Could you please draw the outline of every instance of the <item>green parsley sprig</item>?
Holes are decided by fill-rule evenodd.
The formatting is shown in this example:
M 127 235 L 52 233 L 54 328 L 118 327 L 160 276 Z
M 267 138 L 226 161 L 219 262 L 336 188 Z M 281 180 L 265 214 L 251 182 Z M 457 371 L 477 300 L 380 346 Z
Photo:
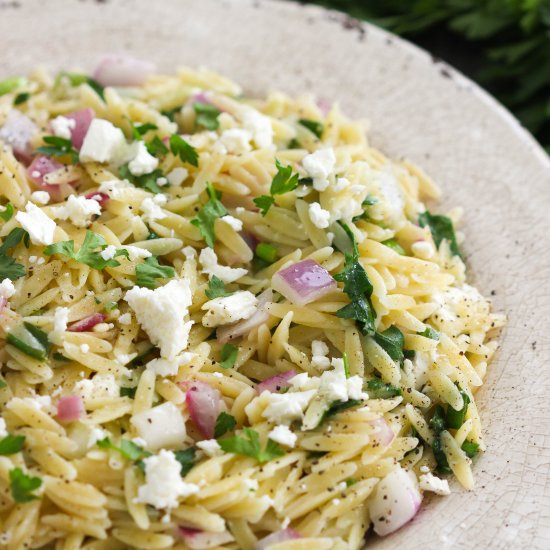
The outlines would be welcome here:
M 253 202 L 260 208 L 262 216 L 265 216 L 275 201 L 275 195 L 285 194 L 286 193 L 294 190 L 298 186 L 299 180 L 299 173 L 292 174 L 292 166 L 283 166 L 276 158 L 275 163 L 277 168 L 277 172 L 273 178 L 270 188 L 270 195 L 262 195 L 254 199 Z
M 209 247 L 214 248 L 215 232 L 214 228 L 215 220 L 226 215 L 227 211 L 224 206 L 220 201 L 221 193 L 217 192 L 211 184 L 207 182 L 206 188 L 209 199 L 206 204 L 203 205 L 197 214 L 197 217 L 191 220 L 192 224 L 199 228 L 201 234 Z
M 284 450 L 276 443 L 269 438 L 264 449 L 261 448 L 259 433 L 251 428 L 245 427 L 243 430 L 243 435 L 237 435 L 217 441 L 224 452 L 239 454 L 254 458 L 260 463 L 265 463 L 281 456 L 285 454 Z
M 136 283 L 138 286 L 145 287 L 152 289 L 156 288 L 157 284 L 157 279 L 164 279 L 173 278 L 175 275 L 175 271 L 173 267 L 160 265 L 156 256 L 147 257 L 142 263 L 136 265 L 135 271 L 136 277 Z
M 74 148 L 70 139 L 67 139 L 56 136 L 45 136 L 41 139 L 48 145 L 38 147 L 35 151 L 47 156 L 60 157 L 68 156 L 70 159 L 72 164 L 76 164 L 79 160 L 79 152 Z

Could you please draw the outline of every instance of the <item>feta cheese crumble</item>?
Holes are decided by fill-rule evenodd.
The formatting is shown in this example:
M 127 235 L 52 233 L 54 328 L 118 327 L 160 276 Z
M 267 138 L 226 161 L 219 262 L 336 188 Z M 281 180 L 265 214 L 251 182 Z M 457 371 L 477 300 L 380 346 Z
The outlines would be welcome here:
M 317 202 L 314 202 L 309 205 L 308 209 L 308 213 L 311 220 L 314 225 L 318 228 L 322 229 L 328 227 L 330 222 L 330 212 L 326 210 L 322 209 L 321 205 Z
M 60 115 L 50 121 L 51 128 L 54 135 L 68 140 L 71 139 L 72 131 L 76 126 L 76 121 L 72 119 Z
M 224 454 L 218 442 L 214 439 L 210 439 L 208 440 L 204 440 L 200 441 L 195 444 L 198 448 L 204 452 L 207 456 L 211 457 L 220 456 Z
M 435 251 L 433 246 L 430 242 L 426 241 L 416 241 L 411 246 L 411 250 L 415 256 L 421 259 L 426 259 L 424 260 L 431 259 L 435 255 Z
M 131 174 L 135 176 L 141 176 L 153 172 L 157 167 L 159 162 L 158 159 L 149 153 L 143 141 L 139 141 L 136 146 L 137 150 L 133 159 L 129 162 L 128 167 Z
M 241 231 L 243 227 L 243 222 L 240 220 L 230 215 L 226 215 L 220 218 L 224 222 L 237 232 Z
M 97 118 L 94 118 L 91 123 L 86 134 L 81 148 L 79 157 L 81 162 L 93 162 L 122 164 L 127 159 L 128 153 L 128 146 L 124 135 L 121 129 L 115 126 L 109 121 Z
M 131 324 L 132 318 L 131 314 L 127 312 L 123 314 L 118 317 L 118 322 L 123 325 L 127 325 Z
M 113 259 L 115 256 L 117 248 L 113 245 L 108 245 L 105 249 L 100 252 L 101 257 L 105 260 L 107 261 Z
M 242 115 L 242 122 L 245 130 L 247 130 L 252 136 L 252 138 L 258 148 L 268 148 L 272 146 L 273 142 L 273 130 L 271 120 L 266 116 L 251 108 L 247 108 Z
M 184 352 L 172 360 L 160 358 L 155 359 L 147 363 L 146 368 L 154 372 L 158 376 L 175 376 L 178 372 L 180 366 L 189 363 L 195 356 L 195 354 L 188 352 Z
M 329 352 L 328 345 L 324 342 L 319 340 L 312 340 L 312 356 L 311 365 L 315 368 L 323 370 L 329 368 L 330 364 L 330 360 L 327 356 Z
M 101 206 L 98 201 L 81 196 L 70 195 L 66 203 L 61 206 L 52 208 L 54 216 L 62 220 L 66 220 L 70 219 L 71 223 L 77 227 L 86 227 L 91 224 L 93 216 L 101 214 Z
M 256 312 L 258 300 L 250 291 L 238 291 L 227 297 L 219 297 L 209 301 L 204 304 L 201 309 L 207 311 L 202 320 L 203 327 L 214 327 L 234 322 L 243 319 L 248 319 Z
M 213 249 L 209 247 L 203 248 L 200 253 L 199 260 L 203 268 L 201 272 L 209 275 L 209 277 L 216 276 L 221 279 L 225 283 L 231 283 L 236 281 L 248 273 L 247 269 L 241 268 L 232 268 L 228 266 L 222 266 L 218 264 L 217 256 Z
M 291 392 L 283 394 L 275 393 L 264 391 L 260 397 L 261 399 L 265 394 L 265 398 L 267 405 L 261 415 L 273 424 L 289 424 L 296 420 L 302 420 L 304 411 L 316 393 L 315 389 L 302 392 Z
M 160 348 L 161 357 L 172 360 L 187 347 L 189 334 L 192 324 L 188 319 L 188 309 L 192 302 L 192 295 L 189 281 L 185 279 L 175 279 L 154 290 L 136 286 L 126 292 L 125 300 L 135 312 L 138 321 L 149 337 L 152 343 Z
M 159 204 L 152 198 L 148 197 L 141 202 L 140 209 L 143 213 L 143 219 L 147 222 L 153 221 L 166 218 L 167 216 L 162 210 Z
M 0 284 L 0 297 L 7 301 L 15 294 L 15 287 L 13 283 L 9 278 L 4 278 Z
M 141 258 L 147 258 L 152 256 L 152 253 L 148 250 L 140 247 L 129 245 L 127 245 L 123 248 L 128 252 L 129 260 L 133 262 Z
M 430 473 L 426 473 L 419 477 L 419 486 L 421 490 L 433 492 L 433 493 L 444 496 L 449 495 L 451 491 L 449 487 L 448 481 L 439 478 Z
M 8 434 L 5 421 L 3 417 L 0 417 L 0 438 L 3 438 L 7 436 Z
M 307 172 L 309 176 L 313 178 L 313 186 L 316 191 L 323 191 L 329 186 L 328 177 L 333 173 L 336 161 L 334 150 L 331 148 L 316 150 L 315 152 L 305 156 L 302 160 L 302 165 Z
M 274 441 L 281 444 L 292 448 L 295 446 L 297 439 L 297 435 L 290 430 L 288 426 L 284 425 L 274 427 L 268 434 L 268 437 Z
M 31 194 L 31 199 L 35 202 L 39 204 L 44 205 L 48 204 L 48 203 L 50 199 L 50 194 L 46 191 L 36 191 Z
M 177 460 L 173 452 L 162 449 L 158 454 L 148 457 L 143 460 L 145 467 L 145 484 L 139 487 L 137 496 L 134 502 L 149 504 L 158 509 L 169 508 L 177 508 L 179 499 L 198 493 L 199 489 L 197 485 L 184 482 L 181 477 L 181 472 L 182 466 Z
M 32 244 L 39 245 L 51 245 L 53 242 L 53 238 L 56 227 L 55 222 L 44 213 L 41 209 L 31 202 L 28 202 L 25 208 L 26 212 L 19 211 L 14 217 L 29 234 Z
M 220 153 L 224 154 L 228 153 L 233 154 L 242 154 L 251 151 L 250 141 L 253 137 L 249 131 L 238 128 L 231 128 L 223 132 L 220 138 L 214 147 L 218 149 Z

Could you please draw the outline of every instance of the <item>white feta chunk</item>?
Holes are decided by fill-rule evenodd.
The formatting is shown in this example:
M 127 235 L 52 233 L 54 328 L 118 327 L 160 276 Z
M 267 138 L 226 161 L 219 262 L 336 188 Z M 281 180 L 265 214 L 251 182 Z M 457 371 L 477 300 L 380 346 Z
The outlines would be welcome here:
M 159 204 L 153 199 L 148 197 L 141 202 L 140 209 L 143 213 L 143 219 L 147 222 L 153 221 L 166 218 L 167 216 L 163 211 Z
M 426 260 L 431 259 L 435 255 L 435 251 L 434 247 L 431 242 L 425 241 L 416 241 L 411 246 L 411 250 L 416 257 Z
M 244 111 L 242 118 L 242 123 L 244 127 L 252 136 L 252 138 L 258 148 L 269 148 L 273 143 L 273 130 L 271 120 L 266 116 L 252 108 L 249 108 Z
M 216 276 L 221 279 L 225 283 L 232 283 L 239 279 L 249 272 L 243 268 L 232 268 L 228 266 L 222 266 L 218 264 L 217 256 L 213 249 L 209 247 L 206 248 L 202 249 L 199 257 L 199 261 L 203 268 L 201 272 L 209 275 L 209 277 Z
M 183 417 L 179 409 L 172 402 L 165 402 L 165 403 L 139 413 L 132 416 L 131 423 L 136 429 L 139 436 L 147 442 L 147 447 L 151 449 L 158 449 L 162 447 L 176 447 L 182 444 L 186 436 L 186 429 Z
M 274 428 L 268 433 L 268 437 L 272 440 L 283 445 L 293 448 L 295 446 L 297 439 L 297 435 L 291 431 L 289 427 L 285 425 L 279 425 Z
M 126 245 L 123 247 L 127 250 L 129 257 L 129 261 L 135 261 L 141 258 L 147 258 L 152 256 L 152 253 L 148 250 L 143 248 L 130 245 Z
M 180 366 L 189 363 L 194 358 L 195 354 L 188 352 L 184 352 L 172 360 L 160 358 L 155 359 L 147 363 L 146 369 L 154 372 L 158 376 L 175 376 L 178 372 Z
M 307 172 L 309 176 L 313 178 L 313 186 L 316 191 L 323 191 L 329 186 L 328 177 L 333 173 L 336 162 L 336 157 L 332 148 L 316 150 L 315 152 L 305 156 L 302 160 L 302 165 Z
M 144 142 L 142 141 L 138 141 L 136 146 L 137 150 L 133 159 L 129 162 L 128 167 L 131 174 L 135 176 L 141 176 L 153 172 L 157 167 L 159 162 L 158 159 L 149 153 Z
M 55 222 L 44 213 L 41 209 L 31 202 L 28 202 L 25 208 L 26 212 L 19 211 L 14 217 L 29 234 L 32 243 L 36 245 L 51 245 L 53 242 L 53 238 L 56 227 Z
M 3 417 L 0 417 L 0 438 L 3 438 L 7 436 L 8 434 L 6 425 L 5 421 Z
M 296 420 L 302 420 L 304 411 L 316 393 L 316 389 L 300 392 L 290 392 L 283 394 L 267 392 L 263 392 L 261 397 L 267 394 L 265 398 L 268 404 L 262 413 L 262 416 L 274 424 L 289 424 Z
M 311 220 L 314 225 L 318 228 L 322 229 L 328 227 L 330 223 L 330 211 L 324 210 L 318 202 L 314 202 L 309 205 L 308 209 L 308 213 Z
M 421 490 L 433 492 L 433 493 L 444 496 L 449 495 L 451 491 L 449 487 L 448 481 L 437 477 L 430 473 L 426 473 L 419 477 L 419 486 Z
M 182 467 L 175 457 L 173 452 L 162 449 L 158 454 L 145 458 L 143 461 L 145 465 L 145 484 L 139 487 L 137 496 L 134 502 L 149 504 L 158 509 L 169 508 L 176 508 L 179 503 L 179 499 L 198 493 L 199 489 L 197 485 L 184 482 L 181 477 L 181 471 Z
M 118 322 L 123 325 L 127 325 L 131 324 L 132 318 L 131 314 L 127 312 L 123 314 L 118 317 Z
M 121 129 L 115 126 L 109 121 L 97 118 L 94 118 L 91 123 L 86 134 L 81 148 L 79 157 L 81 162 L 117 163 L 123 163 L 126 159 L 128 155 L 128 146 L 124 135 Z
M 107 373 L 96 373 L 92 379 L 83 379 L 76 383 L 74 387 L 75 391 L 82 397 L 85 402 L 95 399 L 106 399 L 119 397 L 120 393 L 120 389 L 113 374 Z
M 114 258 L 117 250 L 115 246 L 113 245 L 108 245 L 105 249 L 100 252 L 101 257 L 106 261 L 110 260 Z
M 187 347 L 189 332 L 193 321 L 188 320 L 188 309 L 192 302 L 192 295 L 189 281 L 185 279 L 175 279 L 154 290 L 135 286 L 126 293 L 125 299 L 135 313 L 138 321 L 149 337 L 152 343 L 160 348 L 161 356 L 169 360 L 173 359 Z
M 46 191 L 34 191 L 31 195 L 31 199 L 35 202 L 42 205 L 47 205 L 50 200 L 50 194 Z
M 54 135 L 61 138 L 69 140 L 71 139 L 72 131 L 76 126 L 76 120 L 69 118 L 60 115 L 50 121 L 51 128 Z
M 211 439 L 207 440 L 203 440 L 196 443 L 196 447 L 203 451 L 207 456 L 212 457 L 219 456 L 223 455 L 223 451 L 218 443 L 215 439 Z
M 100 215 L 101 213 L 101 206 L 97 200 L 89 199 L 83 196 L 70 195 L 66 203 L 61 206 L 53 207 L 54 216 L 62 220 L 66 220 L 70 219 L 71 223 L 77 227 L 86 227 L 91 224 L 93 216 Z
M 0 297 L 7 301 L 15 294 L 15 287 L 13 283 L 9 278 L 4 278 L 0 284 Z
M 233 128 L 224 131 L 217 143 L 221 145 L 226 152 L 232 154 L 242 154 L 251 151 L 250 141 L 253 137 L 249 131 L 239 128 Z
M 243 227 L 243 222 L 240 220 L 230 215 L 226 215 L 220 218 L 224 222 L 237 232 L 241 231 Z
M 207 311 L 202 320 L 203 327 L 214 327 L 235 322 L 242 319 L 248 319 L 256 312 L 258 301 L 254 294 L 248 291 L 238 291 L 229 296 L 216 298 L 205 303 L 201 309 Z

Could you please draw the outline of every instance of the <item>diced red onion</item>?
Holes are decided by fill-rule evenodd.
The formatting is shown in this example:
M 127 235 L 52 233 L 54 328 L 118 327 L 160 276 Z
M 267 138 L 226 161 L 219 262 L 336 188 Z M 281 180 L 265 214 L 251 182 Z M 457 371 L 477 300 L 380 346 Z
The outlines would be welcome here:
M 249 318 L 230 325 L 226 325 L 218 328 L 216 332 L 217 340 L 223 344 L 248 334 L 254 329 L 264 323 L 269 319 L 269 315 L 265 310 L 265 304 L 272 301 L 273 295 L 271 289 L 268 289 L 257 296 L 258 302 L 256 312 Z
M 204 550 L 220 546 L 226 543 L 233 541 L 234 539 L 230 532 L 226 531 L 222 532 L 209 532 L 196 529 L 185 528 L 180 526 L 177 530 L 179 534 L 184 541 L 187 547 L 192 550 Z
M 190 384 L 186 394 L 186 401 L 192 420 L 203 435 L 209 439 L 213 437 L 216 420 L 220 411 L 221 399 L 220 392 L 205 382 L 195 381 Z
M 11 146 L 16 157 L 20 160 L 26 163 L 30 162 L 31 154 L 30 140 L 37 133 L 37 126 L 28 117 L 16 109 L 13 109 L 8 112 L 4 125 L 0 129 L 0 140 Z
M 0 296 L 0 314 L 6 306 L 8 302 L 8 301 L 4 296 Z
M 291 302 L 299 306 L 303 306 L 320 298 L 325 295 L 336 287 L 336 282 L 327 270 L 312 259 L 307 259 L 292 265 L 276 273 L 272 279 L 272 285 L 273 289 L 279 292 Z
M 94 79 L 98 81 L 103 86 L 138 86 L 143 84 L 155 71 L 155 66 L 153 63 L 124 55 L 113 55 L 106 56 L 100 60 L 93 74 Z
M 194 94 L 189 98 L 189 102 L 191 105 L 195 103 L 200 103 L 204 104 L 211 105 L 211 103 L 208 97 L 205 93 L 206 92 L 200 92 L 195 94 Z
M 55 202 L 61 202 L 74 191 L 69 184 L 48 184 L 44 182 L 44 176 L 63 168 L 64 165 L 47 156 L 39 156 L 34 158 L 27 169 L 27 173 L 29 177 L 39 189 L 48 192 L 51 198 Z
M 95 117 L 95 111 L 91 108 L 85 108 L 85 109 L 64 115 L 67 118 L 75 121 L 75 126 L 71 131 L 71 140 L 74 147 L 78 150 L 80 150 L 86 134 L 92 121 Z
M 384 447 L 389 446 L 395 437 L 395 435 L 393 431 L 385 419 L 382 417 L 373 420 L 369 422 L 373 427 L 377 428 L 376 433 L 372 435 L 372 440 Z
M 256 389 L 258 394 L 260 394 L 264 391 L 268 391 L 274 393 L 279 391 L 290 386 L 289 381 L 291 379 L 297 374 L 294 370 L 290 370 L 283 373 L 280 373 L 269 378 L 257 384 Z
M 399 467 L 387 475 L 377 484 L 374 494 L 370 501 L 369 512 L 376 533 L 382 537 L 395 531 L 404 525 L 414 517 L 418 511 L 422 500 L 422 496 L 418 488 L 415 475 Z
M 81 418 L 85 412 L 83 401 L 81 395 L 68 395 L 60 398 L 57 404 L 57 416 L 61 422 L 72 422 Z
M 261 539 L 254 544 L 253 550 L 266 550 L 272 545 L 290 540 L 297 539 L 301 538 L 300 534 L 292 528 L 286 528 L 273 533 Z
M 71 332 L 86 332 L 91 330 L 97 325 L 103 322 L 107 317 L 105 314 L 95 313 L 74 323 L 68 326 L 67 330 Z
M 101 207 L 103 207 L 110 199 L 109 195 L 105 193 L 95 191 L 97 192 L 91 192 L 85 195 L 86 200 L 87 199 L 92 199 L 98 202 Z

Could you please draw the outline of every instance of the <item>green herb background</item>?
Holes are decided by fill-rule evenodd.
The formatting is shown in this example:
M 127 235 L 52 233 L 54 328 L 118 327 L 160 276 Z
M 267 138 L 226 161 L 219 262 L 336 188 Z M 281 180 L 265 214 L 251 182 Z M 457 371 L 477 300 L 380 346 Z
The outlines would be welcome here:
M 312 2 L 345 12 L 354 17 L 367 20 L 408 39 L 448 62 L 475 80 L 508 107 L 550 153 L 550 0 L 316 0 Z

